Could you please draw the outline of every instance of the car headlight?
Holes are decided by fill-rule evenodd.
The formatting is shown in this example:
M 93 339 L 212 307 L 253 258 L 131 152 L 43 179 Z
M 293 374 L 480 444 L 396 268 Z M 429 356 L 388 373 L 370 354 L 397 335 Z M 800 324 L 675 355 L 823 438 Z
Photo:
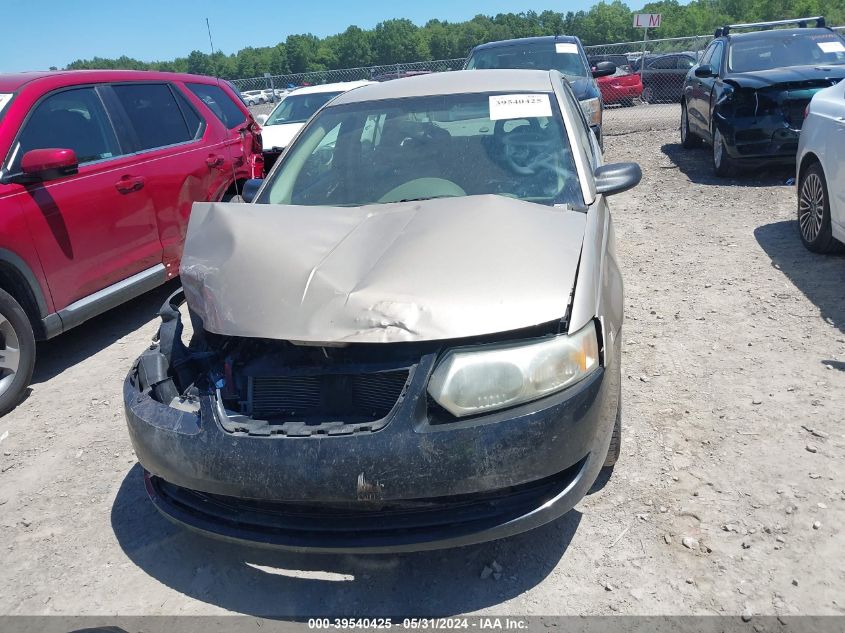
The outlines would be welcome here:
M 580 101 L 581 106 L 589 125 L 592 126 L 597 126 L 602 124 L 602 113 L 601 102 L 599 98 L 593 98 Z
M 599 365 L 599 353 L 595 322 L 591 322 L 573 335 L 560 335 L 532 343 L 507 344 L 449 350 L 439 362 L 429 381 L 428 392 L 435 401 L 455 416 L 466 416 L 508 407 L 540 398 L 569 387 L 591 374 Z

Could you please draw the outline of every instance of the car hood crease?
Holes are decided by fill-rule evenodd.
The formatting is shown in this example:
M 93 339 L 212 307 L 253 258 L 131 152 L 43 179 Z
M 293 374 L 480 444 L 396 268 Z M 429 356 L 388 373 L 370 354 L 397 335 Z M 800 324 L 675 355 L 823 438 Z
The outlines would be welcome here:
M 320 343 L 370 343 L 453 339 L 515 330 L 563 318 L 569 305 L 582 246 L 587 214 L 491 195 L 349 207 L 195 203 L 190 220 L 180 272 L 189 306 L 202 320 L 205 330 L 223 335 Z

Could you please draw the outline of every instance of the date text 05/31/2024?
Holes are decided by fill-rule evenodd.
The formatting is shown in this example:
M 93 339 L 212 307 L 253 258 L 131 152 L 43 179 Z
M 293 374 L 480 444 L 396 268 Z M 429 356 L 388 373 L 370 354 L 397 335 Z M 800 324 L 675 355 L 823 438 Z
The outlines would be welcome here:
M 491 631 L 502 630 L 528 630 L 529 626 L 527 621 L 519 618 L 497 617 L 479 617 L 473 618 L 455 617 L 453 618 L 405 618 L 401 620 L 389 618 L 312 618 L 307 621 L 307 628 L 317 630 L 355 630 L 397 629 L 412 630 L 487 630 Z

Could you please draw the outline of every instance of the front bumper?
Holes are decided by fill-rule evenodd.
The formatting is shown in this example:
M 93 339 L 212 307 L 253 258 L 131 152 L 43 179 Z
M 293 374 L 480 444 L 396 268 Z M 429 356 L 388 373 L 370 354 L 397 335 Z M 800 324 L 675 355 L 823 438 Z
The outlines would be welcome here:
M 792 126 L 782 116 L 764 116 L 766 117 L 717 118 L 716 125 L 718 125 L 723 137 L 726 151 L 731 159 L 747 165 L 794 165 L 798 148 L 800 130 Z
M 131 441 L 146 475 L 146 487 L 155 506 L 172 520 L 217 537 L 273 547 L 308 551 L 373 553 L 447 548 L 506 537 L 547 523 L 566 513 L 586 494 L 603 465 L 619 404 L 619 364 L 612 370 L 601 369 L 580 384 L 553 396 L 505 411 L 446 424 L 431 425 L 428 420 L 426 398 L 408 396 L 398 403 L 385 427 L 376 432 L 334 437 L 258 437 L 225 431 L 219 419 L 223 413 L 211 395 L 203 397 L 199 414 L 176 410 L 139 391 L 130 374 L 124 385 L 124 401 Z M 420 387 L 428 380 L 428 371 L 418 371 L 409 379 L 408 394 L 425 393 Z

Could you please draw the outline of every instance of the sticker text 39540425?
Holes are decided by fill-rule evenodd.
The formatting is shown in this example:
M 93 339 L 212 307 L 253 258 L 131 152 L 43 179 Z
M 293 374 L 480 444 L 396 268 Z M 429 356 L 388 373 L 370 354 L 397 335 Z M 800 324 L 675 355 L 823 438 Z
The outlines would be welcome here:
M 489 97 L 490 119 L 494 121 L 507 119 L 524 118 L 548 117 L 552 115 L 551 105 L 548 94 L 540 93 L 532 94 L 519 94 L 497 95 Z

